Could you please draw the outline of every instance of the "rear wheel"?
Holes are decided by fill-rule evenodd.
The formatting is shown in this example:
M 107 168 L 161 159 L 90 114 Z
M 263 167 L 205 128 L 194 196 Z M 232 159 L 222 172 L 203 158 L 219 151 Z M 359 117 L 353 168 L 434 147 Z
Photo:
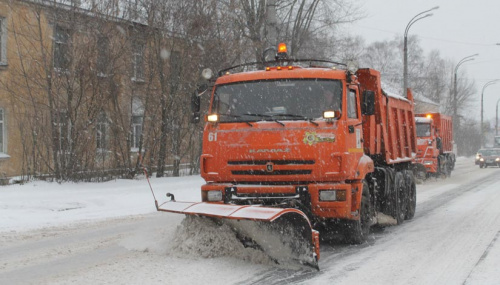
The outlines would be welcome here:
M 407 176 L 406 177 L 406 185 L 408 188 L 408 197 L 406 210 L 405 219 L 410 220 L 414 217 L 416 210 L 416 184 L 413 176 L 411 172 L 406 172 Z
M 402 223 L 405 217 L 406 213 L 406 208 L 407 202 L 406 204 L 405 181 L 404 176 L 402 172 L 396 172 L 394 179 L 394 192 L 391 198 L 392 206 L 391 212 L 391 216 L 396 219 L 398 225 Z
M 443 171 L 444 177 L 450 177 L 451 175 L 451 171 L 448 163 L 446 161 L 445 164 L 443 166 Z
M 359 244 L 365 242 L 369 233 L 372 222 L 373 210 L 370 199 L 370 195 L 368 183 L 365 181 L 363 181 L 363 186 L 361 204 L 359 216 L 359 220 L 353 221 L 348 221 L 347 235 L 347 239 L 349 243 Z

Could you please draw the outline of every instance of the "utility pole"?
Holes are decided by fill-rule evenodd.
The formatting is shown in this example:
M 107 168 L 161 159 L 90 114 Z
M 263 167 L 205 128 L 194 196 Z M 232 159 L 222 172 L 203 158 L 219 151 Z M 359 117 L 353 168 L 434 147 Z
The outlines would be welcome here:
M 278 22 L 277 24 L 276 0 L 267 0 L 266 3 L 266 40 L 267 48 L 272 47 L 277 47 L 278 43 Z

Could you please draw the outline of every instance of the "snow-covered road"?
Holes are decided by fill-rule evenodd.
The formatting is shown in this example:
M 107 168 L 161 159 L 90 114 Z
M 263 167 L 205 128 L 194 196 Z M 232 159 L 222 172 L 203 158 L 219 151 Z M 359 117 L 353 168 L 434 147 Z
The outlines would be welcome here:
M 180 226 L 184 216 L 156 212 L 143 181 L 111 182 L 101 185 L 40 185 L 28 189 L 29 184 L 16 188 L 11 186 L 0 190 L 0 284 L 256 284 L 287 283 L 328 284 L 500 284 L 500 240 L 500 168 L 479 169 L 468 159 L 461 159 L 451 178 L 444 180 L 432 180 L 417 186 L 417 212 L 414 219 L 400 226 L 374 230 L 368 243 L 359 246 L 321 243 L 320 272 L 303 269 L 287 269 L 274 265 L 258 252 L 240 247 L 235 242 L 223 240 L 223 233 L 210 233 L 210 227 L 193 229 Z M 178 200 L 199 199 L 200 178 L 152 180 L 154 188 L 161 192 L 173 189 Z

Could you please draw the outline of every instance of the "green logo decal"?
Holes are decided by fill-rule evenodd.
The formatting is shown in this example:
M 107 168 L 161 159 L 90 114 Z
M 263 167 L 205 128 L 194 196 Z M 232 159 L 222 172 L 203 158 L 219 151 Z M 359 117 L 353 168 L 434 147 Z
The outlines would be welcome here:
M 316 134 L 316 132 L 306 132 L 304 137 L 303 142 L 306 144 L 311 145 L 322 142 L 327 142 L 331 143 L 335 142 L 335 135 L 333 134 L 328 133 L 324 134 Z

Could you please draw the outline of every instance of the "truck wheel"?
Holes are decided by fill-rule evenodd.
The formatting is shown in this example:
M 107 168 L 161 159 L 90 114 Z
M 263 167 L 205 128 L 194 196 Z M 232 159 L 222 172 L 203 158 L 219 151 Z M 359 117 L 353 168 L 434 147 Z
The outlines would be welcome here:
M 406 188 L 404 176 L 402 172 L 398 172 L 395 174 L 394 185 L 394 192 L 392 196 L 392 215 L 390 215 L 396 219 L 398 225 L 403 222 L 406 214 L 406 205 L 407 207 L 406 198 Z
M 451 176 L 451 172 L 450 167 L 448 163 L 449 162 L 445 162 L 445 164 L 443 166 L 443 173 L 445 177 L 446 179 L 446 177 L 450 177 Z
M 407 172 L 408 175 L 405 177 L 407 177 L 406 184 L 408 188 L 408 197 L 406 211 L 405 218 L 406 220 L 410 220 L 414 217 L 416 210 L 416 184 L 413 176 L 411 172 Z
M 359 216 L 359 220 L 353 221 L 348 221 L 347 232 L 347 239 L 349 243 L 356 244 L 360 244 L 366 241 L 367 237 L 369 233 L 372 222 L 373 211 L 370 199 L 370 195 L 368 183 L 365 181 L 363 181 L 363 187 L 361 203 L 360 211 Z
M 478 167 L 483 168 L 483 165 L 481 164 L 478 165 L 480 166 Z

